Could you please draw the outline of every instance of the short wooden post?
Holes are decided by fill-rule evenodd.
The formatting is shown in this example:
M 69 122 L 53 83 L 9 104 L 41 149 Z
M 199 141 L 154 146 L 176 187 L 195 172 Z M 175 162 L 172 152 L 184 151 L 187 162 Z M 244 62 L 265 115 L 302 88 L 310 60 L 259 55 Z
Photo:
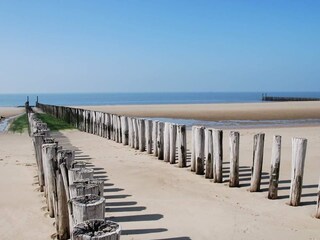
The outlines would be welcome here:
M 307 145 L 307 139 L 301 138 L 293 138 L 292 141 L 292 170 L 291 177 L 290 198 L 289 204 L 292 206 L 297 206 L 300 204 L 301 196 L 303 181 L 303 177 L 305 160 Z
M 268 198 L 271 199 L 276 199 L 278 196 L 278 185 L 280 168 L 281 150 L 281 136 L 276 135 L 273 139 L 272 153 L 271 160 L 271 167 L 269 183 L 269 187 Z
M 84 184 L 97 185 L 98 187 L 98 192 L 95 194 L 100 196 L 103 197 L 104 195 L 104 180 L 102 179 L 84 179 L 75 181 L 74 182 L 73 184 Z
M 317 196 L 317 200 L 316 213 L 315 217 L 320 219 L 320 179 L 319 177 L 319 182 Z
M 177 142 L 178 148 L 178 166 L 181 168 L 186 167 L 187 155 L 187 149 L 186 132 L 186 126 L 184 125 L 178 125 L 177 129 L 177 133 L 178 143 Z
M 217 183 L 222 183 L 223 181 L 223 173 L 222 169 L 223 157 L 223 131 L 221 130 L 213 130 L 213 140 L 214 162 L 214 182 Z
M 45 183 L 48 211 L 49 211 L 49 215 L 52 219 L 54 216 L 54 212 L 56 200 L 56 177 L 55 175 L 56 167 L 55 167 L 57 155 L 56 146 L 57 146 L 56 142 L 51 144 L 43 144 L 42 147 L 42 155 L 44 171 Z
M 85 168 L 72 168 L 68 170 L 69 180 L 69 185 L 71 185 L 76 181 L 82 180 L 85 179 L 93 179 L 93 175 L 94 171 L 93 169 Z
M 205 174 L 205 178 L 209 179 L 213 179 L 213 133 L 212 129 L 205 129 L 205 155 L 206 163 L 205 165 L 206 169 Z
M 94 194 L 99 196 L 100 190 L 98 185 L 88 182 L 83 182 L 79 181 L 74 183 L 69 186 L 70 196 L 71 199 L 79 196 L 83 196 L 89 194 Z
M 139 148 L 140 152 L 141 152 L 145 151 L 146 147 L 146 140 L 145 136 L 146 138 L 145 131 L 145 119 L 138 119 L 139 127 L 138 126 L 139 134 Z
M 122 130 L 121 117 L 119 116 L 117 116 L 117 134 L 118 138 L 117 136 L 118 141 L 117 141 L 118 143 L 122 143 Z
M 191 139 L 192 141 L 191 148 L 192 146 L 191 151 L 191 171 L 193 171 L 194 172 L 196 168 L 196 161 L 195 146 L 196 136 L 195 138 L 195 133 L 197 126 L 192 126 L 192 135 Z
M 73 214 L 72 212 L 73 220 L 73 226 L 77 224 L 81 223 L 87 220 L 98 219 L 104 219 L 105 215 L 105 200 L 104 198 L 97 195 L 88 194 L 90 195 L 86 195 L 78 197 L 72 199 L 72 206 Z
M 196 166 L 195 173 L 199 175 L 203 175 L 204 173 L 204 129 L 206 128 L 202 127 L 196 127 L 195 130 L 195 150 Z
M 120 225 L 116 223 L 111 221 L 99 220 L 93 219 L 95 220 L 89 220 L 82 223 L 77 224 L 74 228 L 73 232 L 72 233 L 72 240 L 88 240 L 92 239 L 97 240 L 120 240 L 121 230 L 121 229 Z
M 131 147 L 133 147 L 133 131 L 132 118 L 130 117 L 127 118 L 128 124 L 128 145 Z
M 145 120 L 145 130 L 146 136 L 145 134 L 146 140 L 146 150 L 148 154 L 151 154 L 152 152 L 152 125 L 153 121 L 151 120 Z
M 169 134 L 170 140 L 170 164 L 175 164 L 176 162 L 176 145 L 177 129 L 177 125 L 172 123 L 173 124 L 170 124 Z
M 157 139 L 158 131 L 158 121 L 153 121 L 152 128 L 152 141 L 153 155 L 157 157 L 158 155 Z
M 157 142 L 158 154 L 158 158 L 159 160 L 163 160 L 164 158 L 164 123 L 162 122 L 158 122 L 158 127 Z
M 170 160 L 170 123 L 166 122 L 165 121 L 164 128 L 164 162 L 169 162 Z
M 230 157 L 230 172 L 229 187 L 239 187 L 239 150 L 240 136 L 239 132 L 231 131 L 229 135 L 229 139 Z
M 260 190 L 261 177 L 263 162 L 264 142 L 265 133 L 260 133 L 255 135 L 254 136 L 253 156 L 253 163 L 252 168 L 251 179 L 250 192 L 256 192 Z

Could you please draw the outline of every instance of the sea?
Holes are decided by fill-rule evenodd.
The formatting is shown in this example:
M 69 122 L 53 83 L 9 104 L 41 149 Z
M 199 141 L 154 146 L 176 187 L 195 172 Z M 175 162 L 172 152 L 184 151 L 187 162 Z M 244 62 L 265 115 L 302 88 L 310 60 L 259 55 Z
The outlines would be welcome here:
M 30 106 L 35 105 L 36 100 L 42 103 L 56 105 L 68 106 L 113 105 L 128 105 L 167 104 L 189 104 L 222 103 L 256 103 L 262 101 L 262 95 L 288 97 L 320 98 L 320 92 L 236 92 L 175 92 L 168 93 L 63 93 L 55 94 L 51 93 L 46 94 L 42 93 L 22 94 L 0 94 L 0 107 L 10 107 L 23 106 L 28 98 Z M 218 127 L 222 129 L 231 128 L 270 127 L 275 126 L 279 127 L 284 126 L 303 126 L 307 125 L 312 126 L 320 126 L 320 119 L 312 119 L 284 120 L 280 119 L 276 120 L 260 120 L 256 121 L 248 120 L 202 121 L 197 120 L 181 119 L 157 118 L 157 120 L 171 122 L 179 124 L 184 124 L 189 128 L 193 125 L 200 125 L 210 127 Z M 6 127 L 6 122 L 0 122 L 0 133 Z
M 9 106 L 23 106 L 28 97 L 29 99 L 30 105 L 34 105 L 38 97 L 39 102 L 47 104 L 72 106 L 87 105 L 114 105 L 155 104 L 180 104 L 215 103 L 246 103 L 261 102 L 262 94 L 266 94 L 269 96 L 296 97 L 307 97 L 320 98 L 320 92 L 270 92 L 266 93 L 262 92 L 183 92 L 171 92 L 169 93 L 57 93 L 39 94 L 35 93 L 29 94 L 30 93 L 20 94 L 0 94 L 0 107 Z

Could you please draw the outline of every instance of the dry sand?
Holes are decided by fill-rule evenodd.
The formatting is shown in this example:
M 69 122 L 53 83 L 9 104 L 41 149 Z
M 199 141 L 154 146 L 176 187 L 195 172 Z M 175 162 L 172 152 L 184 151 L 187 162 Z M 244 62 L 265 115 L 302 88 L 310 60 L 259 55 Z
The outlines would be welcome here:
M 50 235 L 54 233 L 53 220 L 45 216 L 45 212 L 43 208 L 45 205 L 43 194 L 39 192 L 36 175 L 36 164 L 31 140 L 27 133 L 20 134 L 4 133 L 0 133 L 0 190 L 1 194 L 0 203 L 0 239 L 7 240 L 27 240 L 25 239 L 39 240 L 50 239 Z
M 25 112 L 25 108 L 21 107 L 22 108 L 14 107 L 0 107 L 0 116 L 4 117 L 8 117 L 15 116 L 17 115 Z
M 106 179 L 105 186 L 105 193 L 107 209 L 106 217 L 120 223 L 123 229 L 122 240 L 137 239 L 251 239 L 320 239 L 319 220 L 314 218 L 320 163 L 319 159 L 320 127 L 297 127 L 291 128 L 241 129 L 240 147 L 241 187 L 230 189 L 226 183 L 216 184 L 190 172 L 190 167 L 181 169 L 174 165 L 167 164 L 149 155 L 100 137 L 74 130 L 70 130 L 54 133 L 54 137 L 66 148 L 76 150 L 76 159 L 89 162 L 89 167 L 95 168 L 95 176 Z M 0 239 L 50 239 L 50 235 L 54 232 L 53 220 L 45 216 L 41 208 L 45 206 L 43 195 L 37 191 L 35 183 L 36 167 L 31 141 L 26 134 L 7 134 L 1 133 L 0 141 L 0 190 L 3 194 L 0 203 Z M 308 138 L 308 145 L 301 207 L 291 207 L 287 205 L 290 184 L 291 162 L 291 140 L 294 136 Z M 247 192 L 250 181 L 250 169 L 252 162 L 253 135 L 259 132 L 266 132 L 265 154 L 262 185 L 262 191 L 258 193 Z M 276 133 L 283 137 L 282 159 L 280 173 L 279 200 L 267 200 L 267 193 L 272 137 Z M 228 130 L 224 130 L 224 180 L 228 179 Z M 190 132 L 188 132 L 188 141 L 190 147 Z
M 279 119 L 283 120 L 290 119 L 320 119 L 320 102 L 264 102 L 262 103 L 241 103 L 233 104 L 235 103 L 225 104 L 188 104 L 156 105 L 129 105 L 107 106 L 81 106 L 82 108 L 120 114 L 129 116 L 144 117 L 162 117 L 188 119 L 209 120 L 215 121 L 218 120 L 275 120 Z

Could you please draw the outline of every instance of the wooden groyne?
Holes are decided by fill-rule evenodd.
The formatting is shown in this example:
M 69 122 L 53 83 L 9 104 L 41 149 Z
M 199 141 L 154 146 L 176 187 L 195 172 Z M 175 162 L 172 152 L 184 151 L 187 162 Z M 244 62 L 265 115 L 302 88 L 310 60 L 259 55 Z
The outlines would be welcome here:
M 46 198 L 46 207 L 50 217 L 55 219 L 55 226 L 57 239 L 62 240 L 72 239 L 73 240 L 85 240 L 89 239 L 106 240 L 120 240 L 121 229 L 120 225 L 115 222 L 105 220 L 105 199 L 103 195 L 104 180 L 94 179 L 93 174 L 94 170 L 91 168 L 86 168 L 85 163 L 80 163 L 74 160 L 75 155 L 73 151 L 64 149 L 51 137 L 50 130 L 47 125 L 37 118 L 30 108 L 27 101 L 26 107 L 29 125 L 29 134 L 33 141 L 35 152 L 40 190 Z
M 298 97 L 286 97 L 272 96 L 268 96 L 265 94 L 263 94 L 261 100 L 264 101 L 272 101 L 281 102 L 298 101 L 320 101 L 320 98 L 314 98 Z
M 158 159 L 171 164 L 175 164 L 178 159 L 178 167 L 187 167 L 186 151 L 187 149 L 185 125 L 178 125 L 171 123 L 132 117 L 121 116 L 114 114 L 90 110 L 60 106 L 49 105 L 37 103 L 37 107 L 43 111 L 56 117 L 64 120 L 80 130 L 89 133 L 91 133 L 128 146 L 137 150 L 154 156 Z M 198 175 L 204 175 L 206 179 L 210 179 L 215 183 L 224 183 L 224 179 L 222 166 L 223 162 L 223 130 L 210 128 L 206 128 L 202 126 L 193 126 L 191 136 L 191 171 Z M 307 139 L 299 138 L 292 138 L 292 167 L 291 182 L 289 198 L 289 205 L 294 206 L 300 206 L 303 181 L 304 165 L 306 159 L 307 143 Z M 250 192 L 256 192 L 260 191 L 263 164 L 265 164 L 264 157 L 265 133 L 258 133 L 253 136 L 253 155 L 251 171 L 251 175 Z M 280 174 L 281 136 L 275 135 L 273 140 L 268 195 L 268 199 L 277 199 L 278 185 Z M 239 173 L 240 133 L 236 131 L 231 131 L 229 137 L 229 154 L 230 172 L 229 187 L 240 187 Z M 317 196 L 317 204 L 315 217 L 320 219 L 320 184 Z

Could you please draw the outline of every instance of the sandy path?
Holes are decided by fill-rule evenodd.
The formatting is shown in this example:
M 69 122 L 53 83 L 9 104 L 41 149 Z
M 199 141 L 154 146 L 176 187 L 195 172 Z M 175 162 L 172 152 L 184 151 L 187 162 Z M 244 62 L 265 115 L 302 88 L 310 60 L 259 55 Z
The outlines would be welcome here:
M 54 233 L 53 220 L 45 216 L 45 211 L 40 209 L 45 206 L 43 194 L 38 191 L 37 178 L 35 178 L 36 174 L 36 167 L 32 143 L 30 138 L 26 133 L 22 134 L 0 133 L 0 190 L 1 194 L 0 201 L 0 239 L 7 240 L 27 240 L 25 239 L 39 240 L 50 239 L 50 235 Z
M 107 212 L 106 216 L 120 223 L 124 229 L 122 239 L 271 239 L 318 239 L 320 235 L 319 220 L 312 217 L 314 212 L 320 165 L 317 149 L 320 143 L 320 138 L 314 134 L 320 131 L 319 127 L 302 128 L 260 129 L 241 130 L 241 154 L 240 158 L 241 172 L 241 188 L 231 189 L 224 184 L 215 184 L 190 172 L 189 168 L 181 169 L 157 160 L 153 157 L 99 137 L 74 130 L 64 131 L 59 143 L 67 147 L 75 149 L 77 154 L 77 159 L 90 162 L 90 166 L 95 168 L 97 177 L 102 177 L 106 179 L 105 194 L 107 201 Z M 293 208 L 287 205 L 290 182 L 291 160 L 291 136 L 301 136 L 309 138 L 302 202 L 302 206 Z M 260 131 L 266 132 L 265 161 L 263 171 L 262 192 L 252 194 L 247 191 L 250 180 L 250 169 L 252 158 L 252 135 Z M 283 154 L 280 177 L 280 199 L 273 201 L 266 199 L 272 136 L 277 133 L 283 136 Z M 225 150 L 227 152 L 228 131 L 225 131 Z M 228 176 L 228 164 L 224 163 L 226 180 Z M 224 162 L 228 162 L 228 153 L 225 151 Z

